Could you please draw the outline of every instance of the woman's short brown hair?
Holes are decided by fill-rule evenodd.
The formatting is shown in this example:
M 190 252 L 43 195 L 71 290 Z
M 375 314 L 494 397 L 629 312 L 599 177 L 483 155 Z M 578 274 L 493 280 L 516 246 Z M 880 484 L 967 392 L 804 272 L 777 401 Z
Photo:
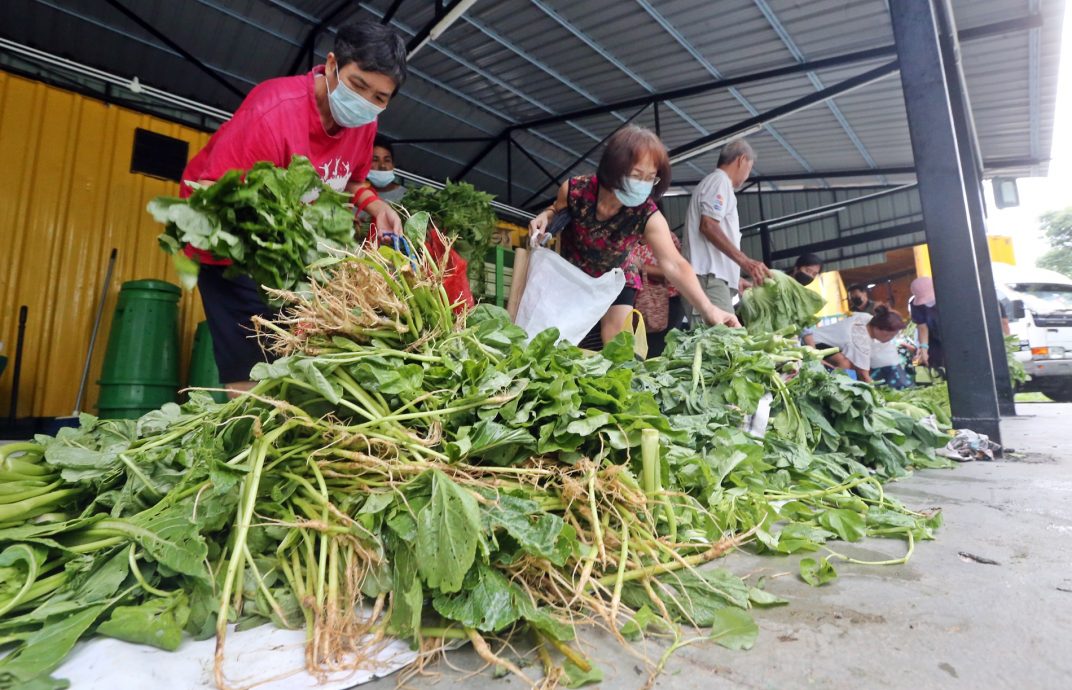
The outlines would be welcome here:
M 627 125 L 616 132 L 609 138 L 598 167 L 597 174 L 600 185 L 611 190 L 615 189 L 624 190 L 624 179 L 629 176 L 639 159 L 646 153 L 651 156 L 656 168 L 656 174 L 660 179 L 658 184 L 654 186 L 651 197 L 657 201 L 669 188 L 671 180 L 670 162 L 666 147 L 656 134 L 650 130 L 633 125 Z

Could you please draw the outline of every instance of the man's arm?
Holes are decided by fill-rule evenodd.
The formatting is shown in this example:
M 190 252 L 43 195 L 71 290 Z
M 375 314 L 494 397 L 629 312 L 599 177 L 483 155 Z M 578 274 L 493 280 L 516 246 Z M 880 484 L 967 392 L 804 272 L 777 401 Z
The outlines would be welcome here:
M 762 283 L 770 276 L 770 271 L 762 262 L 753 260 L 746 255 L 728 238 L 719 221 L 707 216 L 701 216 L 700 225 L 700 234 L 710 242 L 720 251 L 736 263 L 757 282 Z

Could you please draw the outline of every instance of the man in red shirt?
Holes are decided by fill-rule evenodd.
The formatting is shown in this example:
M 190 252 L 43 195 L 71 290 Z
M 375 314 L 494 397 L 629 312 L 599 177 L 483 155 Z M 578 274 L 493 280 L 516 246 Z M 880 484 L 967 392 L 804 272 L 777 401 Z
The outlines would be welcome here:
M 304 75 L 271 79 L 252 89 L 229 122 L 222 125 L 205 146 L 187 165 L 182 179 L 205 182 L 215 180 L 231 169 L 249 170 L 256 162 L 267 161 L 285 168 L 295 154 L 309 158 L 330 188 L 351 193 L 355 207 L 371 216 L 379 231 L 401 233 L 402 225 L 398 215 L 365 180 L 371 164 L 377 118 L 406 79 L 406 50 L 404 40 L 393 30 L 380 24 L 362 22 L 344 26 L 338 31 L 333 52 L 329 53 L 325 64 Z M 250 388 L 249 373 L 255 363 L 268 359 L 253 336 L 251 316 L 259 315 L 269 318 L 275 316 L 249 276 L 224 276 L 226 261 L 188 246 L 185 253 L 202 264 L 198 282 L 214 346 L 215 357 L 223 385 L 236 392 Z M 180 194 L 188 197 L 190 189 L 184 186 Z

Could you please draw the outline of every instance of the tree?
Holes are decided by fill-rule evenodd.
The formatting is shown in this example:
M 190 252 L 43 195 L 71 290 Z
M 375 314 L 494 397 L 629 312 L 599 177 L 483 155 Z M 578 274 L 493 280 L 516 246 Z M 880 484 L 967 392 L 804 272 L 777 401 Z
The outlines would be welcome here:
M 1051 248 L 1039 258 L 1037 263 L 1039 267 L 1056 271 L 1068 276 L 1072 276 L 1072 206 L 1063 210 L 1047 212 L 1040 217 L 1040 225 Z

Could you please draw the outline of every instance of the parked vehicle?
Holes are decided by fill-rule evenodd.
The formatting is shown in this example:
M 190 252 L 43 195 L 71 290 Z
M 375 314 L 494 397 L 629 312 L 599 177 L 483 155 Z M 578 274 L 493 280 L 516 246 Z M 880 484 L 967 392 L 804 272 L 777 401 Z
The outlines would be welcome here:
M 1020 390 L 1042 392 L 1056 402 L 1072 402 L 1072 279 L 1059 273 L 1043 269 L 1019 267 L 995 262 L 993 266 L 995 281 L 999 297 L 1005 306 L 1011 333 L 1020 338 L 1021 350 L 1017 358 L 1022 362 L 1031 378 Z

